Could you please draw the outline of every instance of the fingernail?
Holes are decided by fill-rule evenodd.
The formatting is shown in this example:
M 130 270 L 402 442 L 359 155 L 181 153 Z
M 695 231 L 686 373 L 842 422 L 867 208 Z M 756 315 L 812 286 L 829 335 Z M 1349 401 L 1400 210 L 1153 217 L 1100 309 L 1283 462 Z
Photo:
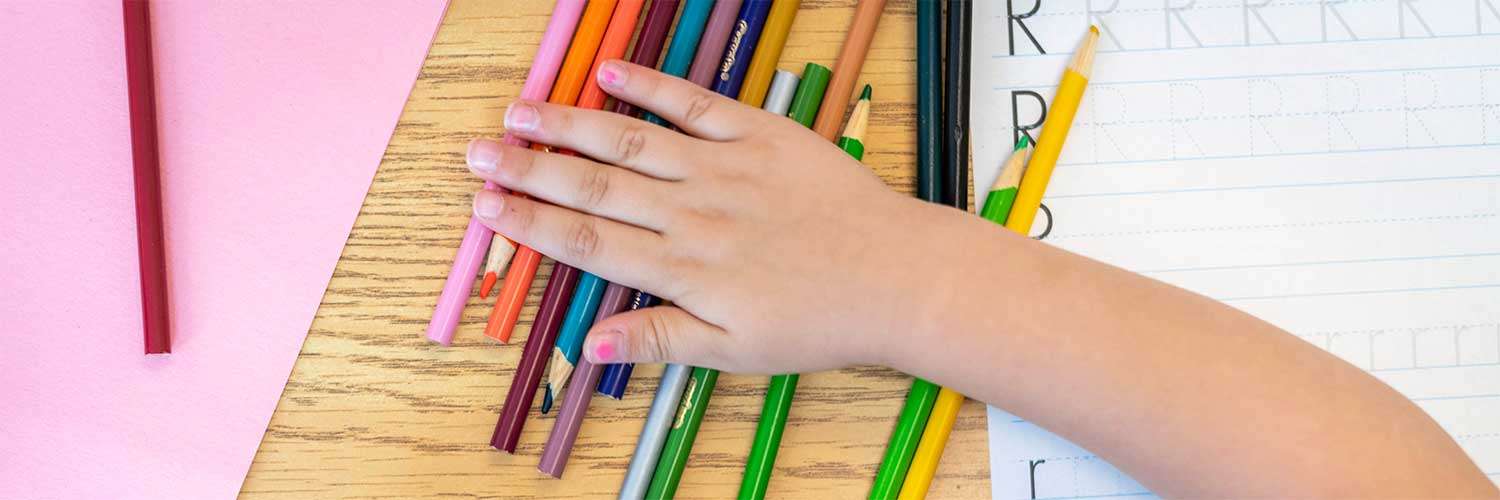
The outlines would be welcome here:
M 501 146 L 496 142 L 484 139 L 474 139 L 469 144 L 467 154 L 467 163 L 474 170 L 484 173 L 492 173 L 496 171 L 501 154 Z
M 497 193 L 487 190 L 482 190 L 475 196 L 474 205 L 474 211 L 479 217 L 487 219 L 496 219 L 500 213 L 503 203 L 502 197 Z
M 599 82 L 602 87 L 611 88 L 622 88 L 627 78 L 627 71 L 623 64 L 616 61 L 605 61 L 601 66 L 598 75 Z
M 596 363 L 614 363 L 619 361 L 620 350 L 623 340 L 623 334 L 618 331 L 611 330 L 593 333 L 587 338 L 590 345 L 588 351 L 592 356 L 592 361 Z
M 506 113 L 504 120 L 504 124 L 507 130 L 522 132 L 535 132 L 539 126 L 539 114 L 536 108 L 529 104 L 521 102 L 517 102 L 510 105 Z

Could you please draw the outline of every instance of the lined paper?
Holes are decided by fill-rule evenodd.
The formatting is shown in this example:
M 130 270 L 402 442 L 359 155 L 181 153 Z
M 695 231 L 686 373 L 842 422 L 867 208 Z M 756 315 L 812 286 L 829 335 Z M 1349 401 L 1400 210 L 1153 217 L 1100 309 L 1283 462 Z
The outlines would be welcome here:
M 1093 78 L 1044 201 L 1054 222 L 1046 242 L 1192 290 L 1261 317 L 1373 374 L 1413 400 L 1449 432 L 1491 478 L 1500 481 L 1500 0 L 1002 0 L 976 3 L 974 82 L 975 185 L 982 197 L 1019 134 L 1038 135 L 1041 114 L 1068 57 L 1089 23 L 1101 26 L 1101 41 Z M 995 407 L 989 413 L 993 499 L 1117 498 L 1154 496 L 1134 480 L 1086 450 Z

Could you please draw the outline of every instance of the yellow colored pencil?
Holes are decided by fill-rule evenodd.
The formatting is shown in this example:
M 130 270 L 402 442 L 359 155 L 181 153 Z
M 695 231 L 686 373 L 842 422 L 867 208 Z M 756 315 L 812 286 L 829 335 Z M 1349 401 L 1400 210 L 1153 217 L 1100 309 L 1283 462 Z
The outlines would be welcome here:
M 898 500 L 919 500 L 925 498 L 959 411 L 966 397 L 951 389 L 944 387 L 939 392 L 907 474 L 899 493 Z
M 737 99 L 741 102 L 758 108 L 762 106 L 793 22 L 802 0 L 776 0 L 772 5 L 761 33 L 757 48 L 748 67 Z
M 1044 122 L 1041 133 L 1021 181 L 1010 216 L 1006 222 L 1006 227 L 1024 235 L 1029 234 L 1050 178 L 1087 86 L 1090 75 L 1099 34 L 1098 27 L 1090 26 L 1088 33 L 1065 70 Z

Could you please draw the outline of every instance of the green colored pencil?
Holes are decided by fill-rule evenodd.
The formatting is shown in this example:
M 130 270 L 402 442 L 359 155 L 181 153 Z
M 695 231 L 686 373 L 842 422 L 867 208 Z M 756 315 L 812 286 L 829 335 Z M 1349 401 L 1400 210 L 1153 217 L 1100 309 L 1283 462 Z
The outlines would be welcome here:
M 940 387 L 933 383 L 919 378 L 914 378 L 896 426 L 893 431 L 873 485 L 868 498 L 872 500 L 894 500 L 899 493 L 932 409 Z
M 800 377 L 797 373 L 772 376 L 768 387 L 763 408 L 746 466 L 738 496 L 739 500 L 757 500 L 765 498 L 797 385 Z M 857 160 L 862 160 L 864 150 L 863 139 L 867 126 L 870 108 L 871 87 L 866 85 L 843 133 L 837 144 Z M 805 118 L 804 125 L 810 124 L 820 104 L 816 99 L 799 99 L 795 97 L 789 114 Z M 809 92 L 820 97 L 827 82 L 827 73 L 825 68 L 821 81 L 799 88 L 797 96 L 802 96 Z M 814 80 L 819 79 L 814 65 L 810 65 L 804 74 L 814 74 Z
M 1030 139 L 1024 136 L 1017 142 L 1013 153 L 1004 165 L 998 178 L 989 191 L 980 214 L 985 219 L 998 224 L 1004 225 L 1013 205 L 1018 189 L 1019 182 L 1025 169 L 1026 159 L 1031 148 Z
M 832 73 L 830 69 L 824 66 L 809 62 L 805 67 L 796 93 L 795 93 L 787 116 L 810 129 L 816 117 L 822 100 L 824 91 L 830 80 Z
M 720 371 L 706 368 L 695 367 L 691 374 L 671 429 L 668 435 L 645 497 L 648 500 L 663 500 L 673 498 L 684 472 L 685 466 L 718 377 Z

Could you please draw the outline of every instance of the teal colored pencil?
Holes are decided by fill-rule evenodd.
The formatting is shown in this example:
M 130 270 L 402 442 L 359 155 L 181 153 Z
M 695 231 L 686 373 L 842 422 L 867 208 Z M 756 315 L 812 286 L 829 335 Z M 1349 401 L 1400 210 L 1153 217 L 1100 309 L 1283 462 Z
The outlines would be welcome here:
M 686 75 L 693 60 L 702 34 L 715 0 L 686 0 L 681 10 L 676 28 L 664 59 L 660 67 L 661 72 L 673 76 L 682 77 Z M 648 112 L 644 115 L 644 119 L 652 123 L 664 126 L 668 125 L 665 119 Z
M 568 309 L 565 315 L 555 346 L 546 389 L 541 409 L 543 413 L 549 412 L 553 402 L 565 386 L 578 360 L 586 335 L 592 324 L 608 282 L 591 273 L 584 273 L 576 286 Z

